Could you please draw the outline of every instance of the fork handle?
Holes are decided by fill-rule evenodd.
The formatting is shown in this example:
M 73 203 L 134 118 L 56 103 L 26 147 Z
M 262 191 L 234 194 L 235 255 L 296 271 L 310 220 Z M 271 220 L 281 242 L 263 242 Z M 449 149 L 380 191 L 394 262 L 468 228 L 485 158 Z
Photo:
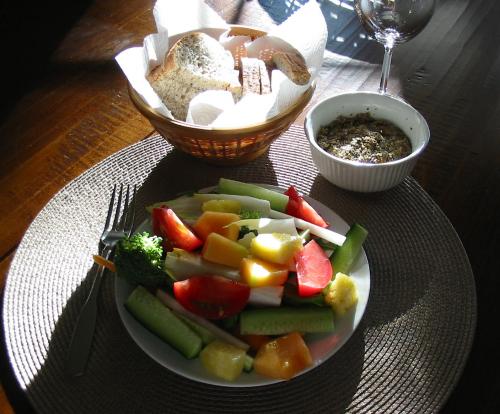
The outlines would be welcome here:
M 66 372 L 71 376 L 80 376 L 84 374 L 93 338 L 97 316 L 97 301 L 99 290 L 102 280 L 105 267 L 99 266 L 93 281 L 90 292 L 81 310 L 71 338 L 66 368 Z M 108 252 L 104 257 L 108 258 L 111 252 Z

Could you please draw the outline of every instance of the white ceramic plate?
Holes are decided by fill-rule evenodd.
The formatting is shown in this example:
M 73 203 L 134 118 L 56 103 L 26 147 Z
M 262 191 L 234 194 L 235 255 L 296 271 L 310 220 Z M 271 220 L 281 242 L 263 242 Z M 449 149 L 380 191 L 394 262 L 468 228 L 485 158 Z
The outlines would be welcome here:
M 234 382 L 229 382 L 215 377 L 206 372 L 199 359 L 188 360 L 178 352 L 141 325 L 125 308 L 124 303 L 134 287 L 115 276 L 115 298 L 120 316 L 128 332 L 142 350 L 161 365 L 187 378 L 203 383 L 234 387 L 246 387 L 266 385 L 281 382 L 278 380 L 270 379 L 259 375 L 254 372 L 244 373 Z M 358 291 L 359 299 L 356 307 L 343 317 L 335 319 L 335 329 L 333 333 L 327 334 L 307 334 L 306 340 L 311 352 L 314 362 L 312 366 L 303 371 L 299 375 L 317 367 L 337 352 L 346 342 L 358 326 L 366 308 L 370 289 L 370 270 L 365 252 L 363 250 L 353 267 L 350 275 L 355 281 Z M 307 201 L 329 222 L 331 229 L 344 235 L 350 227 L 345 221 L 329 208 L 315 200 L 306 197 Z M 145 230 L 150 226 L 147 220 L 139 226 L 138 230 Z

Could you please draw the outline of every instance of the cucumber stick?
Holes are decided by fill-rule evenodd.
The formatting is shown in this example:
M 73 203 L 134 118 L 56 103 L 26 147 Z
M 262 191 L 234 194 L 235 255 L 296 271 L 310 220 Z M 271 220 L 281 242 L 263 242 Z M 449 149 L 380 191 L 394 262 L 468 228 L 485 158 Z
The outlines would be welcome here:
M 202 345 L 206 345 L 215 340 L 216 336 L 206 328 L 203 326 L 198 324 L 187 317 L 181 314 L 174 312 L 176 316 L 180 319 L 199 336 L 202 341 Z
M 278 335 L 285 334 L 296 331 L 305 333 L 326 332 L 332 332 L 334 327 L 333 311 L 328 307 L 305 306 L 297 308 L 289 307 L 255 309 L 243 311 L 240 316 L 240 333 L 243 335 L 249 334 L 268 335 Z
M 237 181 L 223 178 L 220 178 L 218 186 L 218 192 L 224 194 L 230 194 L 248 196 L 270 201 L 271 209 L 284 212 L 288 203 L 289 199 L 287 195 L 252 184 Z
M 363 244 L 368 234 L 367 230 L 355 222 L 350 228 L 346 235 L 346 239 L 342 245 L 336 248 L 331 258 L 331 261 L 335 274 L 339 272 L 346 274 L 349 274 L 350 269 L 360 252 Z
M 199 336 L 195 333 L 170 310 L 163 305 L 162 302 L 142 286 L 138 286 L 130 295 L 125 303 L 126 307 L 135 318 L 151 331 L 183 354 L 187 358 L 193 358 L 197 356 L 201 350 L 202 345 L 202 341 Z

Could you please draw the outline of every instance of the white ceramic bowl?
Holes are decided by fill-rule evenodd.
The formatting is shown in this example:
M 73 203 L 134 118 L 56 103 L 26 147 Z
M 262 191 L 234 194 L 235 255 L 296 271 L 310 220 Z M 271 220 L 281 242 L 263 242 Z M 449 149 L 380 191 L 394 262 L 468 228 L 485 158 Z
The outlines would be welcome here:
M 428 143 L 430 132 L 426 121 L 422 115 L 410 105 L 395 97 L 372 92 L 354 92 L 336 95 L 319 102 L 308 111 L 305 121 L 305 132 L 309 142 L 313 160 L 322 175 L 333 184 L 348 190 L 363 192 L 375 192 L 389 189 L 399 184 L 412 170 L 418 158 Z M 390 121 L 400 128 L 410 139 L 412 146 L 412 153 L 407 157 L 394 161 L 377 164 L 372 164 L 346 160 L 329 154 L 319 146 L 316 140 L 320 127 L 327 125 L 341 115 L 350 116 L 368 111 L 374 118 L 383 119 Z

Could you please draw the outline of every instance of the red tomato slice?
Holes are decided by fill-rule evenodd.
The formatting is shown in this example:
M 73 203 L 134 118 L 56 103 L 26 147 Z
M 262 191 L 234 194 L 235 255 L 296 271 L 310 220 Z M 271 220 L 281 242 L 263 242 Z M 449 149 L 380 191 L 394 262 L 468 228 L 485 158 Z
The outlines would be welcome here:
M 289 196 L 289 199 L 291 199 L 295 201 L 300 201 L 301 197 L 300 195 L 294 186 L 290 186 L 285 193 L 283 193 Z
M 300 196 L 294 186 L 290 186 L 288 190 L 284 193 L 289 196 L 289 201 L 286 208 L 286 213 L 293 216 L 304 220 L 324 228 L 328 228 L 328 223 L 319 215 L 309 203 Z
M 315 240 L 310 240 L 300 251 L 296 253 L 295 258 L 297 270 L 297 276 L 298 292 L 300 296 L 310 296 L 318 293 L 331 281 L 333 273 L 333 268 L 329 259 L 324 251 Z
M 174 295 L 178 302 L 189 311 L 208 319 L 222 319 L 237 314 L 246 306 L 250 293 L 250 287 L 240 283 L 220 276 L 212 275 L 196 276 L 182 281 L 175 282 L 173 286 Z
M 162 237 L 168 240 L 173 247 L 181 248 L 188 251 L 192 251 L 198 248 L 203 244 L 202 240 L 197 237 L 177 216 L 173 210 L 167 207 L 162 207 L 158 208 L 154 208 L 152 214 L 152 222 L 154 234 Z

